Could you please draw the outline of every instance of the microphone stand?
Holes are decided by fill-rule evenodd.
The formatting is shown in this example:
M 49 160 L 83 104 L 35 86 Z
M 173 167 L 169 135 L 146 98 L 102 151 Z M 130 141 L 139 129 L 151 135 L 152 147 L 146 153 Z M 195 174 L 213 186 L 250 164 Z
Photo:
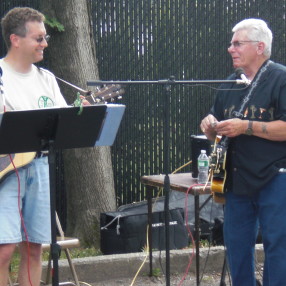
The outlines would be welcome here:
M 165 91 L 164 98 L 165 105 L 164 106 L 164 111 L 165 123 L 163 127 L 164 145 L 163 155 L 164 180 L 164 189 L 165 197 L 164 208 L 165 230 L 165 237 L 166 259 L 166 286 L 170 286 L 170 258 L 169 225 L 169 203 L 170 181 L 169 177 L 170 155 L 169 148 L 170 150 L 170 137 L 168 133 L 168 128 L 170 125 L 170 99 L 171 89 L 172 85 L 185 84 L 197 85 L 204 84 L 219 84 L 226 83 L 247 84 L 244 80 L 240 79 L 236 80 L 180 80 L 176 81 L 173 75 L 169 77 L 171 78 L 168 79 L 153 81 L 144 80 L 140 81 L 123 80 L 109 81 L 87 81 L 87 86 L 107 85 L 118 84 L 120 85 L 147 84 L 163 85 Z
M 167 82 L 169 85 L 184 84 L 198 85 L 203 84 L 213 84 L 232 83 L 249 85 L 249 80 L 240 79 L 230 80 L 175 80 L 174 76 L 170 76 L 170 79 L 158 80 L 144 80 L 140 81 L 132 80 L 117 80 L 113 81 L 113 80 L 109 81 L 101 80 L 91 81 L 87 81 L 87 86 L 107 85 L 114 84 L 126 84 L 130 85 L 135 84 L 149 84 L 166 85 Z

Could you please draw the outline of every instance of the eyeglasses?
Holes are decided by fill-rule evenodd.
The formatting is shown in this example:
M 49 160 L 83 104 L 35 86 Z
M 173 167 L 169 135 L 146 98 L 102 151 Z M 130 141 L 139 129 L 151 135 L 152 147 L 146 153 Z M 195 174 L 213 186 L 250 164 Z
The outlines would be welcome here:
M 41 43 L 45 40 L 47 43 L 49 41 L 50 37 L 50 35 L 45 35 L 45 36 L 35 39 L 37 42 L 38 43 L 40 44 Z
M 257 42 L 257 43 L 260 41 L 252 41 L 248 40 L 250 41 L 238 41 L 230 42 L 229 47 L 233 46 L 234 48 L 238 48 L 245 44 L 245 43 L 249 43 L 254 42 L 252 43 Z

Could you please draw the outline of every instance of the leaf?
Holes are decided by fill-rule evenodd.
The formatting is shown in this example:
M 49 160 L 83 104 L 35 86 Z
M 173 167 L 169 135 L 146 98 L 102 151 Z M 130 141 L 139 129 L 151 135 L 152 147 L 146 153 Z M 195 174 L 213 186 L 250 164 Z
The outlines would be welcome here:
M 53 29 L 54 29 L 59 32 L 64 32 L 65 30 L 64 26 L 55 18 L 53 16 L 52 18 L 48 16 L 45 15 L 45 24 L 46 24 Z

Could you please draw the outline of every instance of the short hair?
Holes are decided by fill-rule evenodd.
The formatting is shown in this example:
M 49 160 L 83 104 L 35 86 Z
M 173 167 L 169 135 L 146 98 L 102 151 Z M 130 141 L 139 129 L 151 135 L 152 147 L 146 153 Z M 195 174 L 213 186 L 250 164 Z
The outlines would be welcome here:
M 11 34 L 15 34 L 22 37 L 25 37 L 27 33 L 26 24 L 27 22 L 31 22 L 35 21 L 40 22 L 44 22 L 45 18 L 45 16 L 40 12 L 32 8 L 26 7 L 16 7 L 7 12 L 7 14 L 2 18 L 1 22 L 2 30 L 2 35 L 6 45 L 9 50 L 11 46 L 10 36 Z
M 267 58 L 270 58 L 271 54 L 272 42 L 273 37 L 272 32 L 267 25 L 265 21 L 264 21 L 260 19 L 250 18 L 241 21 L 233 27 L 232 32 L 236 32 L 241 30 L 245 30 L 249 33 L 247 35 L 249 40 L 254 41 L 264 42 L 265 43 L 265 47 L 264 54 Z

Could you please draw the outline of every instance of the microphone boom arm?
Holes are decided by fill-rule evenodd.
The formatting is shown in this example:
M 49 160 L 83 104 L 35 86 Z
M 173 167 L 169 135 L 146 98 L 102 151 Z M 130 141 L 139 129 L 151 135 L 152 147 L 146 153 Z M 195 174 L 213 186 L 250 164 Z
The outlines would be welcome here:
M 232 80 L 177 80 L 177 81 L 172 78 L 172 80 L 168 79 L 153 81 L 144 80 L 140 81 L 132 80 L 123 80 L 107 81 L 103 80 L 87 81 L 87 86 L 107 85 L 112 84 L 160 84 L 164 85 L 189 84 L 214 84 L 231 83 L 242 84 L 246 84 L 245 80 L 240 79 Z

